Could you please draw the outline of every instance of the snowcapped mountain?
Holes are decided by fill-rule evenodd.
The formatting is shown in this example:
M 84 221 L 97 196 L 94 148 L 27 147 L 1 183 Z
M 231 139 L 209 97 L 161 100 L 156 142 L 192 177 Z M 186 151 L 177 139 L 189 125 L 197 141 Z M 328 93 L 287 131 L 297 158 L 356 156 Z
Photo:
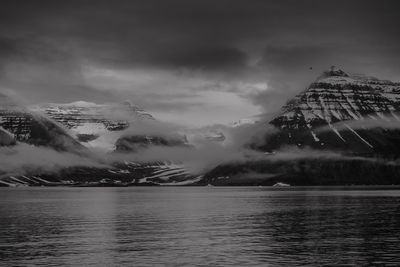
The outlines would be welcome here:
M 281 130 L 277 135 L 270 137 L 266 148 L 275 148 L 285 144 L 301 146 L 310 146 L 316 148 L 323 148 L 342 149 L 362 153 L 372 153 L 381 152 L 388 149 L 393 151 L 393 144 L 399 144 L 399 134 L 393 130 L 395 124 L 400 127 L 400 119 L 398 113 L 400 109 L 400 83 L 359 75 L 350 75 L 339 69 L 333 67 L 324 73 L 304 91 L 288 102 L 282 109 L 282 113 L 270 122 Z M 385 127 L 385 123 L 391 127 Z
M 321 125 L 328 125 L 339 121 L 350 120 L 359 120 L 367 118 L 372 119 L 394 119 L 400 121 L 396 114 L 399 110 L 400 98 L 400 84 L 369 77 L 357 76 L 350 76 L 341 70 L 332 68 L 330 71 L 327 71 L 313 83 L 303 92 L 297 96 L 292 100 L 283 108 L 284 112 L 273 121 L 272 123 L 282 128 L 306 128 L 315 127 Z
M 11 99 L 5 95 L 0 93 L 0 145 L 14 145 L 15 141 L 22 142 L 34 145 L 51 147 L 60 150 L 70 151 L 83 148 L 79 143 L 70 136 L 68 134 L 64 129 L 45 117 L 37 114 L 17 104 Z
M 99 104 L 81 101 L 65 104 L 47 104 L 31 107 L 31 109 L 45 114 L 65 127 L 70 130 L 71 134 L 77 138 L 84 146 L 91 147 L 102 148 L 111 151 L 115 148 L 115 144 L 120 136 L 117 132 L 127 129 L 132 124 L 137 121 L 144 120 L 155 120 L 151 115 L 128 101 L 120 104 Z
M 400 166 L 387 159 L 399 159 L 400 151 L 400 83 L 359 75 L 349 74 L 337 68 L 331 68 L 320 76 L 304 91 L 288 102 L 282 109 L 281 113 L 268 123 L 277 129 L 267 134 L 265 145 L 249 147 L 263 150 L 263 157 L 247 161 L 221 165 L 211 171 L 201 174 L 193 174 L 181 164 L 174 162 L 134 162 L 121 160 L 99 167 L 80 166 L 66 167 L 52 173 L 46 172 L 39 173 L 35 168 L 24 173 L 0 173 L 0 186 L 43 185 L 49 186 L 62 185 L 97 186 L 166 185 L 203 185 L 207 184 L 220 185 L 272 185 L 276 183 L 285 183 L 293 185 L 350 184 L 400 184 Z M 101 147 L 128 157 L 133 152 L 137 153 L 153 145 L 182 147 L 188 145 L 185 137 L 180 135 L 172 136 L 171 133 L 153 129 L 152 133 L 129 127 L 136 124 L 140 129 L 140 122 L 155 120 L 152 116 L 128 102 L 121 104 L 98 104 L 80 101 L 68 104 L 48 104 L 32 108 L 36 113 L 15 104 L 0 94 L 0 145 L 11 146 L 23 142 L 35 145 L 45 145 L 55 147 L 58 151 L 74 145 L 80 145 L 76 140 L 88 147 Z M 206 128 L 199 133 L 192 133 L 195 139 L 200 136 L 208 140 L 223 141 L 225 137 L 222 132 Z M 230 126 L 237 129 L 244 125 L 261 124 L 252 120 L 242 120 Z M 281 147 L 299 147 L 282 155 Z M 309 150 L 304 147 L 312 147 L 312 156 L 308 156 Z M 59 124 L 63 125 L 70 133 L 65 132 Z M 46 119 L 46 115 L 56 122 Z M 301 156 L 291 157 L 297 153 Z M 314 155 L 320 153 L 323 157 Z
M 368 184 L 391 185 L 400 183 L 400 166 L 392 159 L 399 159 L 400 153 L 400 83 L 359 75 L 352 75 L 333 67 L 321 75 L 305 90 L 292 99 L 282 108 L 281 113 L 268 123 L 277 128 L 265 137 L 265 145 L 255 147 L 263 152 L 265 156 L 259 160 L 251 160 L 240 163 L 223 164 L 204 175 L 204 182 L 215 185 L 271 185 L 282 183 L 293 185 L 363 185 Z
M 75 152 L 72 148 L 81 148 L 85 153 L 80 154 L 83 160 L 87 157 L 91 157 L 91 149 L 84 149 L 83 143 L 87 148 L 105 148 L 109 152 L 131 153 L 152 146 L 185 146 L 187 141 L 179 136 L 171 136 L 143 135 L 147 130 L 133 132 L 125 131 L 130 125 L 135 124 L 139 127 L 147 125 L 138 121 L 155 121 L 152 116 L 129 102 L 125 102 L 121 104 L 98 104 L 81 101 L 68 104 L 49 104 L 27 108 L 20 106 L 4 95 L 0 95 L 0 146 L 20 146 L 19 141 L 36 146 L 46 146 L 64 151 Z M 143 185 L 183 185 L 196 183 L 201 180 L 202 176 L 193 174 L 182 165 L 174 162 L 134 162 L 121 160 L 117 162 L 110 162 L 101 166 L 78 165 L 61 167 L 54 170 L 42 170 L 33 166 L 20 170 L 14 170 L 12 174 L 0 168 L 0 186 L 47 186 L 68 185 L 91 186 L 120 186 Z M 5 153 L 15 153 L 8 149 Z M 21 167 L 25 163 L 20 161 Z

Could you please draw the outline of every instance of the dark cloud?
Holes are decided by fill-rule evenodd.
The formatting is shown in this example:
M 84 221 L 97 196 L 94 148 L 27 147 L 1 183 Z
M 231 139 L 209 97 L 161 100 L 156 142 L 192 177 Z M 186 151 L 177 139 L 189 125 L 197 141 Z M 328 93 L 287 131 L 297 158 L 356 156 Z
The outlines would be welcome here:
M 47 49 L 68 49 L 70 53 L 82 53 L 89 57 L 106 60 L 135 61 L 145 64 L 169 63 L 174 65 L 211 67 L 219 65 L 223 67 L 229 65 L 242 64 L 246 55 L 238 48 L 255 43 L 266 45 L 278 45 L 301 46 L 305 44 L 317 46 L 324 46 L 333 42 L 341 45 L 358 44 L 380 38 L 377 42 L 380 46 L 399 40 L 399 31 L 397 15 L 395 11 L 396 1 L 387 1 L 380 3 L 373 1 L 268 1 L 229 1 L 225 0 L 213 1 L 186 1 L 182 0 L 164 1 L 100 1 L 16 1 L 3 1 L 0 17 L 2 35 L 11 38 L 25 38 L 27 43 L 32 37 L 47 41 Z
M 194 49 L 192 48 L 183 50 L 177 50 L 168 55 L 165 55 L 158 59 L 158 60 L 162 59 L 165 63 L 170 64 L 177 66 L 187 67 L 204 68 L 228 68 L 232 66 L 244 66 L 246 63 L 246 54 L 238 49 L 227 47 L 222 47 L 211 46 L 207 47 L 198 47 Z

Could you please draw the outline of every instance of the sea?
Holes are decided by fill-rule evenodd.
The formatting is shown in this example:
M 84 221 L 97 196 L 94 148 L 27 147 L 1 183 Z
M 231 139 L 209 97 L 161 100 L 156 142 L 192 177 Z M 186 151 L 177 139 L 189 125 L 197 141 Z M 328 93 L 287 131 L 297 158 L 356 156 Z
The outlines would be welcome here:
M 400 189 L 388 187 L 166 187 L 36 187 L 0 188 L 0 266 L 335 266 L 339 265 L 358 266 L 400 266 Z

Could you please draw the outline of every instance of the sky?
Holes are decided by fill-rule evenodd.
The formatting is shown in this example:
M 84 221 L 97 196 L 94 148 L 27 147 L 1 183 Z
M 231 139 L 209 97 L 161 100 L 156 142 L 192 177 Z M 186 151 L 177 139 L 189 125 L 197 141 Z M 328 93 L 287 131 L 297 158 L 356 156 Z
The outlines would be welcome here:
M 193 126 L 231 122 L 258 114 L 274 114 L 290 98 L 301 91 L 323 71 L 334 65 L 348 72 L 361 73 L 400 82 L 400 21 L 398 17 L 400 1 L 312 0 L 243 0 L 171 0 L 167 1 L 151 0 L 142 1 L 130 0 L 68 0 L 34 0 L 2 0 L 0 11 L 0 89 L 20 97 L 30 104 L 49 102 L 64 103 L 81 100 L 99 103 L 130 101 L 143 108 L 160 120 Z

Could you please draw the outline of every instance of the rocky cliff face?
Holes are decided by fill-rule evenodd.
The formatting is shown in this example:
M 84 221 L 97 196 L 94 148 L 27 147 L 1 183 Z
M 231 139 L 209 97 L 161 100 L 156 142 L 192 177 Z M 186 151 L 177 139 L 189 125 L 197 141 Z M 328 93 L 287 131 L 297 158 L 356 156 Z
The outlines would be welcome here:
M 11 145 L 15 144 L 15 141 L 41 146 L 48 146 L 60 150 L 70 151 L 83 148 L 80 144 L 71 137 L 66 131 L 50 120 L 16 104 L 12 99 L 0 93 L 0 145 Z
M 283 113 L 271 122 L 281 128 L 298 129 L 308 129 L 317 127 L 323 125 L 329 125 L 339 121 L 350 120 L 375 119 L 394 119 L 400 121 L 396 114 L 400 109 L 400 83 L 395 83 L 370 77 L 354 76 L 349 76 L 344 71 L 334 69 L 326 72 L 293 100 L 289 101 L 287 105 L 283 108 Z
M 89 124 L 102 124 L 107 130 L 112 131 L 124 129 L 128 127 L 129 123 L 137 120 L 154 119 L 151 115 L 147 113 L 138 107 L 132 104 L 128 101 L 120 104 L 99 104 L 81 101 L 64 104 L 48 104 L 32 107 L 33 110 L 41 111 L 48 115 L 48 116 L 69 128 L 74 129 Z
M 393 125 L 400 124 L 398 112 L 400 111 L 400 83 L 393 82 L 359 75 L 350 75 L 339 69 L 333 68 L 325 72 L 303 92 L 298 95 L 284 106 L 280 115 L 270 122 L 282 131 L 277 135 L 272 137 L 266 147 L 271 149 L 287 144 L 299 146 L 310 146 L 316 148 L 325 148 L 351 150 L 362 153 L 373 153 L 391 148 L 394 143 L 398 144 L 400 139 L 397 131 L 393 130 Z M 391 125 L 390 129 L 383 127 L 384 123 L 379 122 L 387 122 L 386 124 Z M 374 123 L 381 127 L 373 127 Z
M 71 134 L 77 138 L 82 144 L 88 147 L 99 147 L 112 151 L 115 147 L 115 143 L 119 138 L 118 134 L 112 134 L 112 132 L 116 132 L 124 130 L 137 121 L 146 120 L 155 120 L 152 116 L 128 101 L 120 104 L 99 104 L 81 101 L 65 104 L 48 104 L 31 107 L 34 110 L 45 114 L 65 127 L 70 130 Z

